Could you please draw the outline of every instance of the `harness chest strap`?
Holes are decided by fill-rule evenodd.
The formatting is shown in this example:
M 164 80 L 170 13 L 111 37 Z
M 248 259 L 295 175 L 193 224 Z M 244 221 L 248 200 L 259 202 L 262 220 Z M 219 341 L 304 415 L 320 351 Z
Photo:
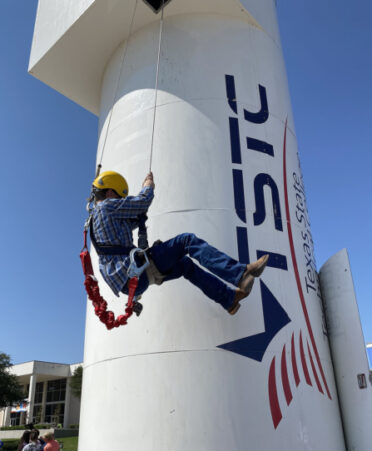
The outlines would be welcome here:
M 97 242 L 95 238 L 93 230 L 92 219 L 91 219 L 89 224 L 90 230 L 90 235 L 91 241 L 98 255 L 129 255 L 130 251 L 134 248 L 134 246 L 130 247 L 128 247 L 117 245 L 106 245 L 98 243 Z

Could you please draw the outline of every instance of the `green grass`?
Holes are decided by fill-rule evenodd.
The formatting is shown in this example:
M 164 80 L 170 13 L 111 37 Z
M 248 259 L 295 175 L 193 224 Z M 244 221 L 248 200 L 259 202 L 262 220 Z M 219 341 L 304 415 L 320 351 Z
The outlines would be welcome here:
M 63 438 L 58 438 L 57 440 L 61 445 L 63 442 L 63 451 L 77 451 L 78 443 L 78 437 L 65 437 Z
M 3 446 L 1 449 L 1 451 L 11 451 L 15 450 L 16 451 L 18 448 L 19 439 L 3 439 L 2 442 L 3 442 Z
M 77 451 L 78 441 L 78 437 L 67 437 L 65 438 L 61 438 L 56 440 L 61 444 L 63 443 L 63 451 Z M 9 439 L 7 440 L 3 440 L 4 444 L 4 447 L 0 449 L 0 451 L 16 451 L 18 446 L 19 440 L 20 439 Z

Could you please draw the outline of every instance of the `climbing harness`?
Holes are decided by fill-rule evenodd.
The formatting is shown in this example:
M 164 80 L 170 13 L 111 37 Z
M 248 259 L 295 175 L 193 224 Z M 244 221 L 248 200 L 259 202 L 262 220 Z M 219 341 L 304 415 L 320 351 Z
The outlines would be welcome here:
M 93 207 L 95 196 L 92 189 L 87 205 L 88 217 L 84 225 L 84 244 L 80 253 L 80 257 L 85 278 L 84 285 L 89 298 L 92 302 L 94 307 L 95 313 L 106 326 L 108 330 L 125 325 L 134 312 L 139 316 L 143 308 L 135 294 L 141 274 L 149 267 L 150 263 L 146 251 L 148 244 L 146 224 L 147 217 L 146 214 L 138 216 L 138 248 L 128 248 L 121 246 L 104 245 L 97 243 L 94 236 L 92 223 Z M 120 315 L 116 318 L 112 311 L 107 310 L 107 303 L 100 293 L 98 282 L 94 274 L 91 258 L 87 245 L 87 241 L 88 229 L 90 232 L 91 241 L 96 250 L 98 255 L 129 255 L 130 263 L 128 270 L 128 302 L 127 302 L 124 315 Z M 134 20 L 138 4 L 138 0 L 136 0 L 129 30 L 120 64 L 120 68 L 108 121 L 105 133 L 102 150 L 96 174 L 96 178 L 98 177 L 102 166 L 102 162 L 114 108 L 117 98 L 125 58 L 127 53 L 130 37 L 132 35 Z M 150 152 L 150 172 L 151 172 L 157 104 L 159 72 L 163 28 L 165 0 L 161 0 L 161 13 L 156 71 L 154 103 L 153 121 L 152 128 Z M 143 257 L 144 263 L 139 266 L 137 264 L 138 257 Z
M 145 250 L 149 248 L 147 233 L 147 231 L 146 222 L 148 218 L 146 214 L 143 214 L 138 217 L 138 248 Z
M 106 326 L 108 330 L 122 325 L 126 325 L 128 320 L 134 312 L 139 316 L 143 308 L 142 304 L 137 301 L 141 297 L 136 297 L 135 294 L 141 274 L 148 268 L 150 263 L 145 250 L 148 246 L 147 241 L 147 232 L 145 223 L 147 218 L 147 215 L 141 215 L 139 219 L 140 230 L 139 231 L 139 243 L 144 248 L 127 247 L 116 245 L 104 245 L 97 242 L 95 238 L 92 224 L 94 199 L 95 199 L 94 189 L 93 188 L 87 204 L 88 217 L 84 225 L 84 244 L 80 253 L 80 257 L 85 278 L 84 285 L 89 298 L 92 302 L 94 307 L 95 313 Z M 129 255 L 130 263 L 127 273 L 128 275 L 128 302 L 127 302 L 124 315 L 119 315 L 116 319 L 113 312 L 107 310 L 107 301 L 101 296 L 97 280 L 94 274 L 91 258 L 87 245 L 87 240 L 88 230 L 90 233 L 90 239 L 98 255 Z M 138 267 L 136 256 L 143 256 L 145 262 Z M 99 175 L 101 166 L 97 167 L 96 179 Z
M 84 229 L 84 246 L 80 253 L 80 257 L 85 277 L 84 285 L 89 298 L 92 302 L 94 307 L 95 313 L 106 326 L 108 330 L 122 325 L 126 325 L 128 320 L 134 311 L 138 317 L 143 309 L 142 304 L 139 303 L 135 294 L 138 285 L 139 279 L 144 270 L 149 266 L 149 261 L 145 251 L 138 248 L 133 248 L 130 252 L 130 265 L 128 269 L 128 302 L 127 302 L 124 315 L 120 315 L 116 318 L 113 312 L 107 310 L 107 303 L 100 293 L 98 282 L 94 274 L 90 254 L 87 245 L 87 237 L 88 229 Z M 144 256 L 145 261 L 141 266 L 137 266 L 136 259 L 137 254 Z

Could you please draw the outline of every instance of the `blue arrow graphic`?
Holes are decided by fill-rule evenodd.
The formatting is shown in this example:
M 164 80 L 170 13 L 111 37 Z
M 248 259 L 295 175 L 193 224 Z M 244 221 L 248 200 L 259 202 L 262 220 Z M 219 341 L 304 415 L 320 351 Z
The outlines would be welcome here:
M 266 331 L 255 335 L 232 341 L 218 346 L 218 347 L 241 355 L 255 360 L 261 362 L 266 351 L 271 341 L 280 330 L 288 324 L 291 320 L 285 311 L 265 284 L 260 279 L 260 284 L 262 300 L 265 330 Z

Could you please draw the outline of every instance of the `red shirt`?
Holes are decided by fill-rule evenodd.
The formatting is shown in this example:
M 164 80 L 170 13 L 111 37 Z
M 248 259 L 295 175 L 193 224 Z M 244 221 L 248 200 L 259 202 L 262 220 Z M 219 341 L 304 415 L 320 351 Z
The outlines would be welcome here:
M 60 449 L 59 443 L 55 440 L 50 440 L 46 445 L 44 448 L 44 451 L 59 451 Z

